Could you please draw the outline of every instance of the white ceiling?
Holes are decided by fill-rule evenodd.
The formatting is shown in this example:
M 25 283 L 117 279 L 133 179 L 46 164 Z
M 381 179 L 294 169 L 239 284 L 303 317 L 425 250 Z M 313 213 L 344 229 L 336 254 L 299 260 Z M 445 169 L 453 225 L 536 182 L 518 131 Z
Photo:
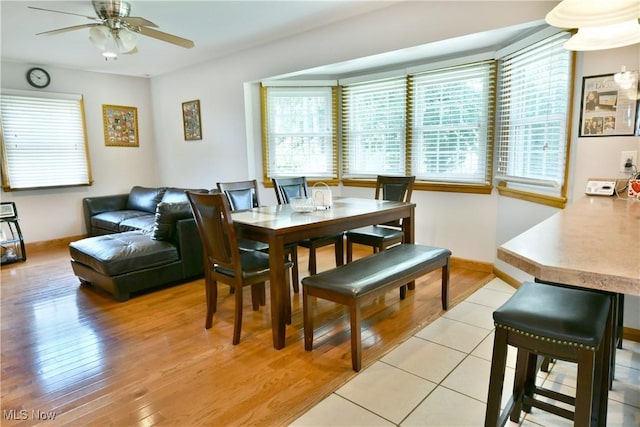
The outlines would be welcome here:
M 375 1 L 302 0 L 290 1 L 202 0 L 198 1 L 132 0 L 130 16 L 143 17 L 157 24 L 159 30 L 193 40 L 196 47 L 187 49 L 140 35 L 137 42 L 138 53 L 131 55 L 120 55 L 116 61 L 105 61 L 99 49 L 91 44 L 87 28 L 51 35 L 36 35 L 36 33 L 93 22 L 81 16 L 35 10 L 27 7 L 31 6 L 89 16 L 96 16 L 90 0 L 62 1 L 22 1 L 0 0 L 1 60 L 33 64 L 136 76 L 155 76 L 293 35 L 334 22 L 389 6 L 401 0 Z M 380 68 L 392 63 L 409 62 L 422 58 L 456 54 L 458 52 L 503 45 L 508 41 L 519 38 L 522 33 L 531 33 L 532 27 L 528 25 L 484 33 L 480 36 L 467 37 L 356 60 L 326 68 L 311 70 L 311 74 L 322 75 L 351 72 L 359 68 Z
M 96 16 L 90 0 L 64 1 L 12 1 L 2 0 L 0 4 L 1 24 L 1 55 L 3 60 L 78 69 L 138 76 L 152 76 L 161 74 L 298 33 L 352 16 L 385 7 L 399 0 L 383 1 L 223 1 L 219 0 L 197 1 L 164 1 L 132 0 L 130 16 L 144 17 L 158 25 L 158 30 L 193 40 L 196 47 L 187 49 L 139 35 L 137 44 L 138 53 L 131 55 L 120 55 L 116 62 L 105 62 L 99 49 L 89 42 L 89 29 L 83 29 L 52 35 L 36 35 L 36 33 L 93 22 L 83 17 L 30 9 L 29 6 L 68 12 L 88 16 Z

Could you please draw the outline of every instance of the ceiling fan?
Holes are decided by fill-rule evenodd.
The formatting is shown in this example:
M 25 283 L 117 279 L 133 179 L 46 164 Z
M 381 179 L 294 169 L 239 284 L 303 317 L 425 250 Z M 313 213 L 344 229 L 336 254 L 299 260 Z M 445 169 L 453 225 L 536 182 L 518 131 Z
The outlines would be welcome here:
M 116 59 L 118 53 L 136 53 L 137 33 L 186 48 L 194 47 L 193 41 L 154 29 L 159 26 L 145 18 L 129 16 L 131 6 L 129 2 L 118 0 L 93 0 L 92 4 L 97 16 L 89 16 L 75 13 L 28 6 L 29 8 L 43 11 L 59 13 L 83 17 L 95 22 L 57 29 L 40 33 L 36 35 L 51 35 L 86 28 L 90 28 L 90 39 L 92 43 L 102 50 L 105 60 Z

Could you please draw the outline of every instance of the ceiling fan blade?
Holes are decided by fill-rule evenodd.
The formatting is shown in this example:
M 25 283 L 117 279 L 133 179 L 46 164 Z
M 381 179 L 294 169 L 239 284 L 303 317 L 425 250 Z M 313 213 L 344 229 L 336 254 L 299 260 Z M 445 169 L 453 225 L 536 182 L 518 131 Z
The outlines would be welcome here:
M 159 26 L 154 23 L 144 18 L 140 17 L 122 17 L 121 20 L 134 27 L 141 27 L 143 26 L 156 28 Z
M 186 48 L 190 48 L 194 47 L 194 42 L 190 40 L 156 30 L 150 28 L 144 27 L 135 27 L 133 30 L 147 36 L 163 41 L 177 45 Z
M 27 6 L 27 7 L 32 9 L 50 12 L 65 14 L 83 17 L 92 20 L 102 22 L 102 20 L 101 19 L 94 16 L 90 16 L 69 12 L 54 10 L 37 7 L 31 6 Z
M 102 25 L 103 24 L 98 23 L 95 23 L 91 24 L 85 24 L 68 27 L 61 28 L 54 30 L 43 32 L 38 33 L 35 35 L 52 35 L 80 29 L 89 28 Z

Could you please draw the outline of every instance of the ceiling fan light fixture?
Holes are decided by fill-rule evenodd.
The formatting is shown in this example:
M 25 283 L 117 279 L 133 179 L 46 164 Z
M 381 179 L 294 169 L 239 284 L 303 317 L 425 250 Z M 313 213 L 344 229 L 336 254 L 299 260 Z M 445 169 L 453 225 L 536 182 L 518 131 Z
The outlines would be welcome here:
M 84 17 L 95 22 L 80 25 L 76 25 L 39 33 L 35 35 L 54 34 L 81 29 L 89 28 L 89 38 L 92 44 L 101 50 L 105 59 L 116 58 L 119 53 L 126 53 L 130 54 L 138 52 L 136 47 L 138 34 L 185 48 L 194 48 L 194 41 L 157 30 L 156 24 L 142 17 L 130 16 L 131 5 L 127 2 L 122 0 L 91 0 L 97 17 L 33 6 L 26 6 L 32 9 Z
M 564 45 L 565 49 L 579 51 L 586 51 L 607 49 L 611 49 L 631 45 L 636 43 L 640 43 L 640 24 L 637 18 L 628 21 L 616 24 L 596 27 L 589 27 L 579 28 L 577 32 Z
M 102 54 L 106 62 L 110 59 L 115 60 L 117 60 L 118 52 L 118 47 L 115 38 L 110 34 L 108 37 L 107 41 L 106 46 Z
M 136 33 L 125 28 L 121 28 L 118 30 L 113 32 L 113 36 L 116 43 L 119 49 L 120 53 L 126 53 L 130 52 L 136 48 L 137 39 L 137 35 Z
M 109 32 L 106 27 L 99 25 L 101 26 L 94 26 L 90 28 L 90 34 L 89 39 L 95 46 L 104 51 L 106 47 L 107 41 L 109 36 Z

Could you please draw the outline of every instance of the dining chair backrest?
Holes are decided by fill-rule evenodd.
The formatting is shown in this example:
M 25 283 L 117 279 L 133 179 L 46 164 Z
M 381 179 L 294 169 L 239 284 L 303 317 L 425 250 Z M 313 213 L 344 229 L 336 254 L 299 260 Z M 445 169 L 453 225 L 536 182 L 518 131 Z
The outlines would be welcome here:
M 306 177 L 295 177 L 293 178 L 273 178 L 272 180 L 276 195 L 278 204 L 286 204 L 290 203 L 290 199 L 296 197 L 309 197 L 310 193 L 307 182 Z
M 377 199 L 391 201 L 398 201 L 409 202 L 411 198 L 415 176 L 406 177 L 402 176 L 385 176 L 379 175 L 377 179 L 375 197 Z
M 381 200 L 407 202 L 411 201 L 413 187 L 415 180 L 415 176 L 389 176 L 379 175 L 377 178 L 375 198 Z M 385 223 L 385 225 L 397 226 L 401 225 L 400 220 Z
M 229 202 L 230 207 L 232 211 L 253 209 L 251 208 L 260 207 L 260 202 L 258 190 L 258 185 L 256 180 L 246 180 L 248 181 L 226 182 L 224 183 L 218 182 L 217 187 L 220 192 L 225 194 Z
M 222 193 L 198 193 L 187 191 L 187 196 L 193 212 L 200 235 L 209 269 L 215 266 L 227 268 L 241 274 L 238 245 L 233 222 L 231 216 L 231 210 L 226 196 Z

